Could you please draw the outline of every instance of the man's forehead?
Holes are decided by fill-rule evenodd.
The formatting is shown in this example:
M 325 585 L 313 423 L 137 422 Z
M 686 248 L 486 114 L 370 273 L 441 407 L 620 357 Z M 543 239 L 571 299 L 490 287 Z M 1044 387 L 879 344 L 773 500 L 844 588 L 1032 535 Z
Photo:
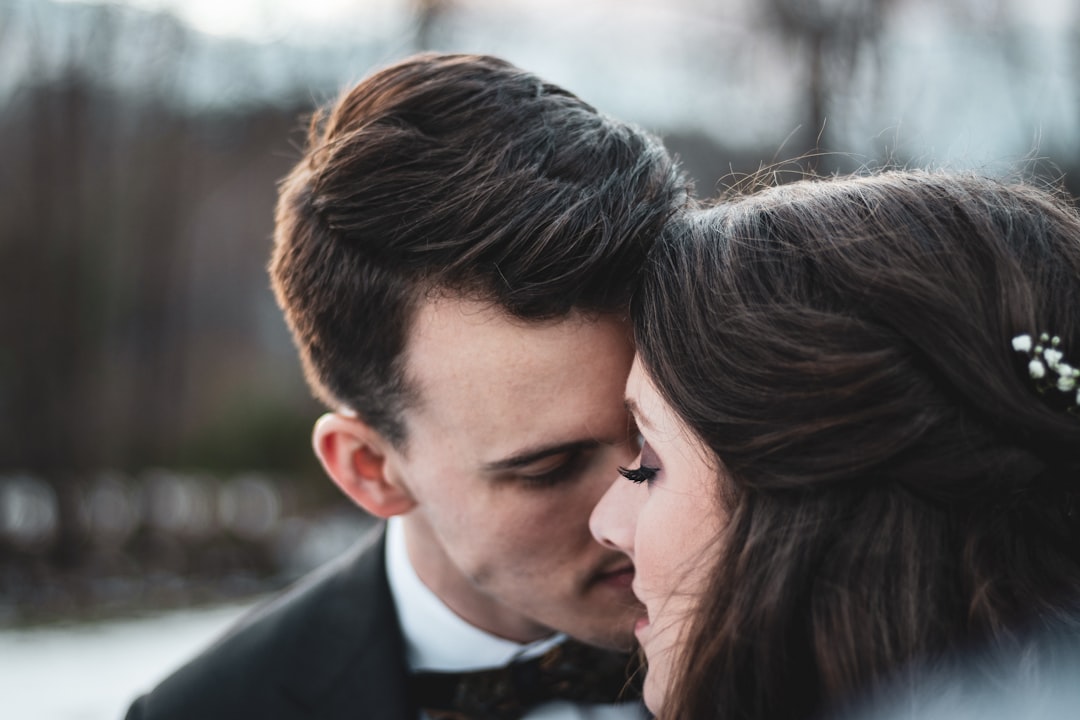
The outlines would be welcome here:
M 512 379 L 515 370 L 544 374 L 548 370 L 559 371 L 569 353 L 580 357 L 586 351 L 603 353 L 613 348 L 611 337 L 624 333 L 629 337 L 628 327 L 607 318 L 592 318 L 575 311 L 562 318 L 534 321 L 514 317 L 495 304 L 475 300 L 451 297 L 434 297 L 423 302 L 415 313 L 405 352 L 407 372 L 421 384 L 437 377 L 440 381 L 482 365 L 488 365 L 493 370 L 508 370 L 506 377 Z M 619 325 L 619 330 L 613 333 L 613 325 Z
M 528 323 L 512 317 L 492 305 L 463 300 L 441 299 L 425 303 L 418 311 L 407 357 L 407 375 L 420 400 L 407 414 L 409 425 L 424 424 L 433 430 L 456 434 L 462 441 L 484 442 L 485 461 L 494 461 L 536 447 L 607 438 L 613 417 L 625 416 L 621 398 L 632 353 L 626 328 L 611 321 L 589 319 L 581 315 L 540 323 Z

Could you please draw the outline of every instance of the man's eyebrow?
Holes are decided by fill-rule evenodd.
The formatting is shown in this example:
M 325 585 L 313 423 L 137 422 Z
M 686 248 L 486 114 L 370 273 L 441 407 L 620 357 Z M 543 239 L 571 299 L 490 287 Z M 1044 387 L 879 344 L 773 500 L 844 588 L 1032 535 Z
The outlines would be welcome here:
M 634 418 L 638 425 L 651 429 L 654 427 L 647 416 L 642 412 L 640 408 L 632 398 L 628 397 L 624 399 L 624 404 L 628 413 Z
M 596 439 L 584 439 L 553 445 L 527 449 L 505 458 L 486 463 L 482 468 L 488 472 L 494 472 L 518 469 L 528 466 L 536 462 L 553 456 L 598 448 L 603 442 Z

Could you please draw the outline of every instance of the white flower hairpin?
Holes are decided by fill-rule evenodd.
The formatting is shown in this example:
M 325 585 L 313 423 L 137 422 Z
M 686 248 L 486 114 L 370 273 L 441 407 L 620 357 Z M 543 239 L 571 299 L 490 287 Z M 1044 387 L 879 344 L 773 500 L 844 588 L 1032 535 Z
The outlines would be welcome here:
M 1080 406 L 1080 370 L 1065 362 L 1064 354 L 1060 349 L 1060 337 L 1042 333 L 1036 342 L 1029 334 L 1022 334 L 1011 339 L 1014 351 L 1025 353 L 1029 358 L 1028 371 L 1040 392 L 1044 392 L 1048 389 L 1054 388 L 1063 393 L 1076 393 L 1071 397 L 1072 409 Z

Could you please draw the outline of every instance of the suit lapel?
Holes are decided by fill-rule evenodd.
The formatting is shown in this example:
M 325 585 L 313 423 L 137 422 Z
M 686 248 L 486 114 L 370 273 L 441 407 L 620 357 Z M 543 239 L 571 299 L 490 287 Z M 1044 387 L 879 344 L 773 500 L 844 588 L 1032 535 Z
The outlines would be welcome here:
M 304 626 L 295 629 L 294 654 L 284 662 L 279 682 L 288 697 L 310 711 L 312 717 L 334 720 L 399 720 L 417 717 L 417 712 L 408 699 L 403 641 L 388 584 L 385 565 L 385 527 L 381 525 L 371 537 L 319 574 L 320 591 L 311 599 L 312 607 L 302 614 Z

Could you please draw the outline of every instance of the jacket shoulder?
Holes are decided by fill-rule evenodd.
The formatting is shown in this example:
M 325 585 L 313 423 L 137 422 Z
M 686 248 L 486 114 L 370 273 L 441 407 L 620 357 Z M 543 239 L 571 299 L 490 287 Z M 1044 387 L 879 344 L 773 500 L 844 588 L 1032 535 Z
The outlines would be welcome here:
M 352 550 L 299 581 L 294 586 L 251 611 L 205 651 L 164 680 L 153 691 L 135 701 L 127 714 L 127 720 L 170 720 L 174 718 L 231 718 L 253 716 L 264 718 L 402 717 L 407 715 L 403 642 L 385 574 L 385 534 L 381 527 Z

